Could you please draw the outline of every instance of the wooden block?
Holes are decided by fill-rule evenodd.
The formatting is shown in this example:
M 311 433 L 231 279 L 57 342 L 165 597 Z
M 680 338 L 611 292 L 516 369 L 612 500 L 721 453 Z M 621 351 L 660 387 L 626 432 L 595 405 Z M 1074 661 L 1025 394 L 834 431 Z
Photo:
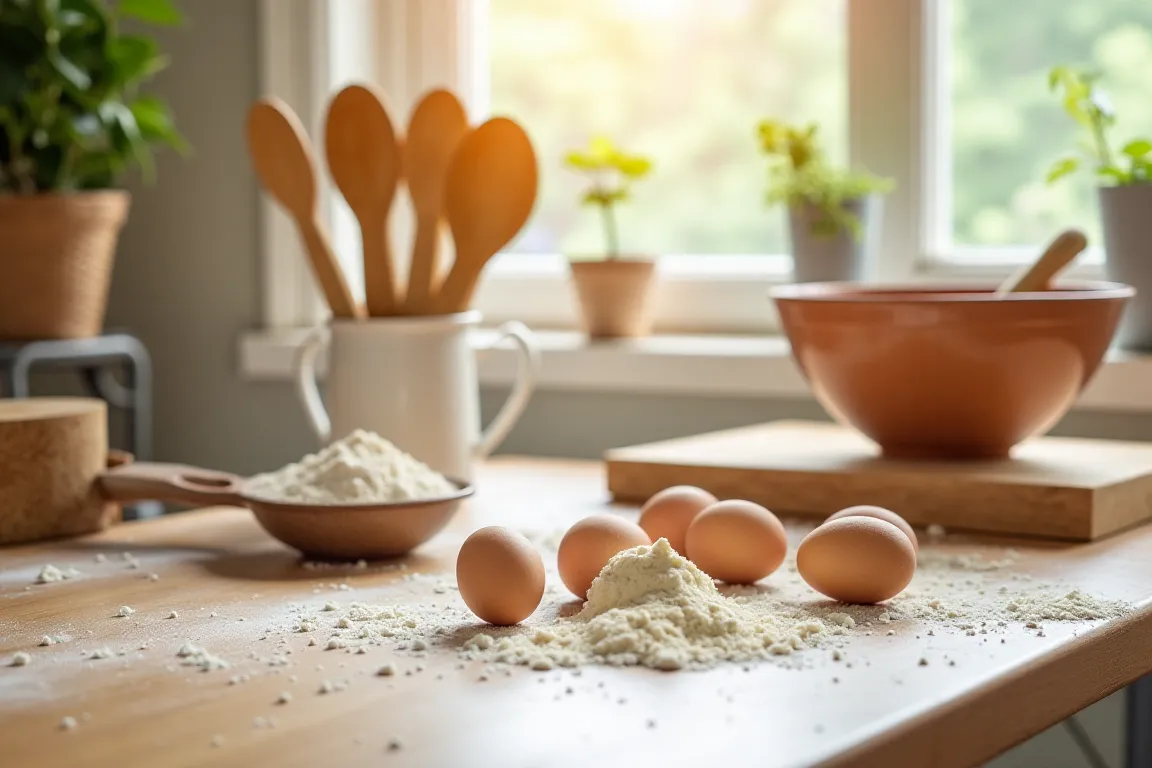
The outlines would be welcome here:
M 0 545 L 102 530 L 119 515 L 118 505 L 105 503 L 93 483 L 109 462 L 106 403 L 96 398 L 25 398 L 0 400 Z
M 605 454 L 608 488 L 617 501 L 641 502 L 671 484 L 688 484 L 702 487 L 722 498 L 745 498 L 781 513 L 823 517 L 850 505 L 873 504 L 893 509 L 914 525 L 940 524 L 947 528 L 1037 536 L 1068 540 L 1092 540 L 1152 518 L 1152 443 L 1048 437 L 1035 438 L 1018 446 L 1010 459 L 957 462 L 892 460 L 881 458 L 875 445 L 853 430 L 831 424 L 796 421 L 778 422 L 611 450 Z

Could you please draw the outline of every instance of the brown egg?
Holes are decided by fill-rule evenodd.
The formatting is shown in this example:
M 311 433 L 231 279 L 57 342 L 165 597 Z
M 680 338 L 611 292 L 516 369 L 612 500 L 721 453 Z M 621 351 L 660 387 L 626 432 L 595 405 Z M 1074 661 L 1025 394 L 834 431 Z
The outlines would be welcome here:
M 797 550 L 797 568 L 802 578 L 815 590 L 828 597 L 842 602 L 871 604 L 884 601 L 900 593 L 911 581 L 916 569 L 916 553 L 909 538 L 893 523 L 869 516 L 848 516 L 826 522 L 807 535 Z
M 643 506 L 638 523 L 653 542 L 661 538 L 667 539 L 671 547 L 681 555 L 685 555 L 685 535 L 688 528 L 697 515 L 707 507 L 717 502 L 717 498 L 705 490 L 692 486 L 681 485 L 667 488 L 653 495 Z
M 784 527 L 777 517 L 764 507 L 748 501 L 726 500 L 707 507 L 691 522 L 686 535 L 686 556 L 709 576 L 729 583 L 750 584 L 774 572 L 784 560 L 787 550 L 787 539 Z
M 918 552 L 918 539 L 914 530 L 901 516 L 885 508 L 871 505 L 857 505 L 840 510 L 829 517 L 824 521 L 827 522 L 847 516 L 865 516 L 883 520 L 892 523 L 906 534 L 912 543 L 914 550 Z
M 497 625 L 510 625 L 518 623 L 532 614 L 541 601 L 545 587 L 545 573 L 542 558 L 523 534 L 498 526 L 491 526 L 476 530 L 463 543 L 457 558 L 456 571 L 460 595 L 470 610 L 483 621 Z
M 566 532 L 558 548 L 558 569 L 563 583 L 573 594 L 582 599 L 586 599 L 588 589 L 603 568 L 615 554 L 632 547 L 651 544 L 649 537 L 639 526 L 621 518 L 605 514 L 598 514 L 580 520 Z

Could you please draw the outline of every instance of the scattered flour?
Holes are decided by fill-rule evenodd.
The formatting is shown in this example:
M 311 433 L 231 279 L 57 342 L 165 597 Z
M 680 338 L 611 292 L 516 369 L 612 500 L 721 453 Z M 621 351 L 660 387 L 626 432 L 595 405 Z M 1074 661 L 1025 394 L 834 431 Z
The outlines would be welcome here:
M 16 652 L 13 656 L 9 666 L 16 667 L 27 666 L 31 661 L 31 657 L 28 653 L 22 652 Z
M 128 617 L 132 615 L 136 612 L 132 607 L 126 605 L 119 607 L 116 617 Z
M 381 503 L 439 497 L 452 494 L 456 488 L 446 478 L 375 433 L 357 429 L 345 438 L 276 471 L 255 476 L 246 483 L 245 492 L 256 497 L 280 501 L 327 504 Z
M 223 659 L 212 654 L 205 649 L 187 641 L 177 652 L 176 656 L 181 659 L 181 665 L 198 667 L 202 671 L 209 671 L 229 668 L 230 664 Z
M 356 601 L 345 607 L 327 600 L 310 606 L 296 606 L 290 622 L 277 628 L 287 638 L 290 631 L 314 633 L 325 639 L 308 641 L 307 646 L 356 653 L 372 645 L 390 645 L 394 650 L 419 656 L 448 650 L 467 660 L 525 666 L 540 671 L 591 664 L 634 665 L 668 670 L 704 668 L 726 662 L 767 661 L 793 667 L 812 667 L 822 659 L 852 665 L 852 639 L 859 636 L 952 633 L 987 640 L 987 635 L 1007 632 L 1010 627 L 1027 628 L 1034 637 L 1043 637 L 1046 622 L 1093 622 L 1121 617 L 1133 609 L 1127 602 L 1097 598 L 1055 580 L 1033 579 L 1017 567 L 1023 557 L 1013 549 L 979 550 L 938 542 L 922 548 L 919 569 L 908 590 L 881 605 L 849 605 L 826 600 L 812 592 L 797 574 L 793 555 L 767 581 L 751 586 L 718 585 L 663 542 L 619 553 L 599 575 L 582 607 L 555 587 L 554 558 L 546 558 L 552 584 L 544 603 L 524 625 L 497 628 L 479 623 L 464 606 L 454 586 L 441 574 L 409 574 L 397 583 L 413 595 L 380 606 Z M 381 677 L 400 674 L 392 664 L 376 669 Z M 804 652 L 821 645 L 829 648 L 830 655 Z
M 75 568 L 70 566 L 61 569 L 52 564 L 45 564 L 41 569 L 35 580 L 35 584 L 45 584 L 75 579 L 83 576 L 82 572 Z

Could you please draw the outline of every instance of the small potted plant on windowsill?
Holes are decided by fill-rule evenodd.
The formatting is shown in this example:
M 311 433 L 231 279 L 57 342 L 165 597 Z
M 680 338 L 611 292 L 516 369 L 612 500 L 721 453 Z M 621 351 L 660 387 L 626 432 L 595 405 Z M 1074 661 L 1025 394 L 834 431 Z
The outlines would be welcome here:
M 1120 347 L 1136 350 L 1152 350 L 1152 139 L 1134 138 L 1122 146 L 1118 152 L 1114 151 L 1108 135 L 1115 122 L 1115 114 L 1110 100 L 1098 84 L 1099 74 L 1058 65 L 1049 72 L 1049 89 L 1062 91 L 1064 109 L 1090 136 L 1084 151 L 1094 166 L 1094 172 L 1100 184 L 1098 191 L 1106 256 L 1105 269 L 1108 279 L 1134 286 L 1138 292 L 1126 309 L 1117 336 Z M 1081 164 L 1078 157 L 1070 156 L 1057 161 L 1047 175 L 1050 184 L 1077 170 Z
M 123 19 L 156 24 L 178 24 L 181 17 L 169 0 L 121 0 L 113 5 L 103 0 L 0 0 L 0 339 L 73 338 L 97 335 L 102 327 L 116 243 L 130 204 L 129 193 L 116 187 L 117 180 L 131 167 L 139 167 L 151 179 L 153 145 L 185 146 L 163 102 L 139 93 L 139 86 L 168 63 L 153 40 L 140 34 L 121 34 L 119 27 Z
M 583 328 L 591 338 L 612 338 L 645 336 L 650 332 L 652 321 L 652 295 L 655 282 L 655 261 L 650 257 L 620 254 L 616 205 L 629 199 L 631 184 L 647 175 L 653 165 L 646 157 L 627 154 L 617 148 L 607 138 L 599 137 L 592 140 L 587 151 L 570 151 L 565 158 L 566 167 L 590 177 L 591 185 L 582 195 L 580 203 L 598 208 L 603 223 L 606 251 L 603 258 L 570 257 L 569 264 L 578 299 Z
M 882 218 L 882 195 L 893 187 L 892 181 L 869 173 L 837 168 L 829 164 L 817 139 L 818 125 L 794 126 L 775 120 L 763 120 L 758 127 L 759 150 L 769 158 L 767 205 L 785 204 L 788 208 L 795 282 L 832 281 L 861 281 L 869 274 L 877 254 Z

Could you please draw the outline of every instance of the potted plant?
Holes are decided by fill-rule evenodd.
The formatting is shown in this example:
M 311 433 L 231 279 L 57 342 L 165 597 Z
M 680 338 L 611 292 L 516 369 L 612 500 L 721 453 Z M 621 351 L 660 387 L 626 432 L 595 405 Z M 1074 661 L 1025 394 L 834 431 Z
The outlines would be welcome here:
M 785 204 L 788 208 L 795 281 L 859 281 L 865 278 L 876 258 L 882 221 L 882 194 L 893 188 L 891 180 L 832 166 L 826 158 L 817 138 L 818 125 L 794 126 L 775 120 L 763 120 L 758 127 L 759 150 L 769 159 L 767 201 L 768 205 Z
M 121 0 L 113 6 L 102 0 L 3 0 L 0 4 L 0 339 L 71 338 L 98 335 L 102 326 L 116 242 L 129 208 L 130 194 L 114 186 L 129 168 L 140 167 L 149 181 L 152 173 L 151 147 L 160 143 L 184 148 L 164 102 L 140 93 L 140 86 L 167 63 L 150 37 L 120 32 L 123 19 L 156 24 L 177 24 L 181 18 L 169 0 Z
M 569 152 L 564 159 L 567 167 L 590 178 L 591 186 L 582 194 L 581 203 L 599 209 L 605 238 L 606 250 L 603 259 L 570 258 L 569 264 L 578 299 L 583 327 L 589 336 L 595 338 L 642 337 L 650 332 L 652 321 L 652 295 L 655 282 L 655 260 L 649 257 L 621 254 L 616 206 L 629 199 L 631 184 L 647 175 L 653 166 L 649 159 L 621 151 L 608 138 L 598 137 L 592 140 L 587 150 Z
M 1106 257 L 1105 268 L 1108 279 L 1136 287 L 1137 294 L 1126 309 L 1117 336 L 1120 346 L 1129 349 L 1152 350 L 1152 191 L 1152 139 L 1134 138 L 1115 151 L 1108 136 L 1115 123 L 1115 114 L 1110 100 L 1098 84 L 1099 74 L 1058 65 L 1049 74 L 1049 89 L 1061 92 L 1064 109 L 1089 136 L 1084 150 L 1099 182 L 1098 192 Z M 1076 171 L 1080 166 L 1079 157 L 1069 156 L 1055 162 L 1048 175 L 1049 184 Z

